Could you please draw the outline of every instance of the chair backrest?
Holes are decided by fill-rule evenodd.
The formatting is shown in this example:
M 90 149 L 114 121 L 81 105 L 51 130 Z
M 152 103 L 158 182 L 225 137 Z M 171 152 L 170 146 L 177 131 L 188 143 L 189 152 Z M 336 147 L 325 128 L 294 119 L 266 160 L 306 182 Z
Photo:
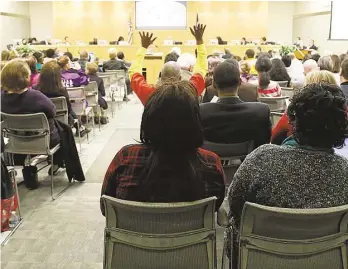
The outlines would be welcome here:
M 255 145 L 254 141 L 247 141 L 239 143 L 229 144 L 223 144 L 215 143 L 207 141 L 204 141 L 202 148 L 209 150 L 215 153 L 219 156 L 223 166 L 225 174 L 226 179 L 226 183 L 228 186 L 231 182 L 235 173 L 240 165 L 247 155 L 255 149 Z
M 295 89 L 290 87 L 281 87 L 283 97 L 284 96 L 289 96 L 287 97 L 292 98 L 295 92 Z
M 4 136 L 9 139 L 7 144 L 5 147 L 5 152 L 13 153 L 18 154 L 34 155 L 41 154 L 47 154 L 50 149 L 50 130 L 48 121 L 46 116 L 44 113 L 26 114 L 9 114 L 1 112 L 2 121 L 2 129 Z
M 73 88 L 67 88 L 67 89 L 71 103 L 72 108 L 74 112 L 78 115 L 82 115 L 84 112 L 86 108 L 86 97 L 84 89 L 84 87 L 75 87 Z
M 283 115 L 283 113 L 277 112 L 271 112 L 271 118 L 272 126 L 275 127 L 273 126 L 277 125 L 278 122 Z
M 287 87 L 289 82 L 287 81 L 274 81 L 277 82 L 280 87 Z
M 103 74 L 98 76 L 103 79 L 105 89 L 109 87 L 110 85 L 110 76 L 108 75 L 104 75 L 104 73 L 100 73 Z
M 326 269 L 330 268 L 341 269 L 348 269 L 348 205 L 338 207 L 319 209 L 298 209 L 278 208 L 263 206 L 247 202 L 244 206 L 241 222 L 240 235 L 240 264 L 239 268 L 248 269 L 267 269 L 271 268 L 294 269 L 304 268 L 309 269 Z
M 184 269 L 200 268 L 205 269 L 211 269 L 216 267 L 215 237 L 215 220 L 214 216 L 216 196 L 194 202 L 174 203 L 149 203 L 126 201 L 103 195 L 102 198 L 105 207 L 106 225 L 105 232 L 104 265 L 104 269 L 120 268 L 125 269 L 131 269 L 138 268 L 147 269 L 158 268 L 175 269 L 179 268 Z
M 111 78 L 112 82 L 112 83 L 116 82 L 119 84 L 117 85 L 125 84 L 126 74 L 127 73 L 123 70 L 106 70 L 106 74 L 112 74 Z
M 270 107 L 270 111 L 273 112 L 283 112 L 287 109 L 287 105 L 286 100 L 290 98 L 287 96 L 281 96 L 279 97 L 259 97 L 259 101 L 266 104 Z
M 98 106 L 98 86 L 96 82 L 94 81 L 90 81 L 89 84 L 84 87 L 84 89 L 86 97 L 88 104 L 88 106 L 92 107 L 94 106 Z
M 68 109 L 67 105 L 66 98 L 62 96 L 63 97 L 50 98 L 56 107 L 56 119 L 68 124 Z

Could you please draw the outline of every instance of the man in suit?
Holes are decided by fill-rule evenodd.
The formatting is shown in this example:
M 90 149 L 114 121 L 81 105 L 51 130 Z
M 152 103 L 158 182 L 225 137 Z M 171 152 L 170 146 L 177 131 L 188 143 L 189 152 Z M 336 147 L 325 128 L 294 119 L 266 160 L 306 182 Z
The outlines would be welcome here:
M 213 74 L 214 87 L 217 89 L 219 100 L 215 103 L 207 103 L 201 104 L 200 111 L 205 140 L 216 143 L 236 143 L 253 140 L 256 147 L 270 142 L 271 132 L 270 110 L 266 104 L 254 102 L 243 102 L 238 96 L 238 89 L 241 83 L 239 67 L 237 61 L 231 59 L 225 61 L 216 67 Z

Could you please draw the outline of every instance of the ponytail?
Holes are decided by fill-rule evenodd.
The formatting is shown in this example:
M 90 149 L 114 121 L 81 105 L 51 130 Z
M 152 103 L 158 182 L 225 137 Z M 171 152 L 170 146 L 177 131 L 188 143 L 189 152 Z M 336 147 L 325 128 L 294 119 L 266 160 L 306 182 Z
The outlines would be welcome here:
M 267 88 L 270 83 L 270 76 L 269 72 L 259 72 L 258 76 L 259 78 L 259 84 L 260 88 Z

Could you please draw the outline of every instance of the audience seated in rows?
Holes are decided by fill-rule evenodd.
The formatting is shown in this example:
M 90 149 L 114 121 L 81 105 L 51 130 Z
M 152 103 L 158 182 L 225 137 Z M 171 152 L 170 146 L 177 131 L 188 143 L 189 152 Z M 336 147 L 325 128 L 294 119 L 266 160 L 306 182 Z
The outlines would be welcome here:
M 270 142 L 271 131 L 270 110 L 266 104 L 253 102 L 243 102 L 238 96 L 238 89 L 241 84 L 240 74 L 238 62 L 234 60 L 227 60 L 215 67 L 213 78 L 214 88 L 216 88 L 219 98 L 216 103 L 202 103 L 200 109 L 203 131 L 205 140 L 216 143 L 238 143 L 246 141 L 254 141 L 256 147 Z
M 287 83 L 287 87 L 290 87 L 291 85 L 291 79 L 282 60 L 277 58 L 275 58 L 271 60 L 272 66 L 271 70 L 269 71 L 270 79 L 273 81 L 286 81 Z
M 238 261 L 238 232 L 244 204 L 248 202 L 274 207 L 303 209 L 310 208 L 326 208 L 348 204 L 348 159 L 334 153 L 334 148 L 339 148 L 344 145 L 345 133 L 347 126 L 347 108 L 344 95 L 336 85 L 316 84 L 309 84 L 294 96 L 288 108 L 289 119 L 294 128 L 293 135 L 280 146 L 267 144 L 260 147 L 248 155 L 236 173 L 228 192 L 229 216 L 234 232 L 233 260 Z
M 61 69 L 59 65 L 54 61 L 50 61 L 43 65 L 41 70 L 39 82 L 35 89 L 40 91 L 49 98 L 65 97 L 67 103 L 68 111 L 68 122 L 69 126 L 73 126 L 76 130 L 76 136 L 80 135 L 82 137 L 87 133 L 91 131 L 84 127 L 80 121 L 79 125 L 73 121 L 78 118 L 75 113 L 72 109 L 69 97 L 67 90 L 63 87 L 61 75 Z
M 103 97 L 105 97 L 105 93 L 104 82 L 102 78 L 101 78 L 97 75 L 98 67 L 95 63 L 87 63 L 86 67 L 87 69 L 87 74 L 89 78 L 89 81 L 94 81 L 97 83 L 98 89 L 98 103 L 100 107 L 100 122 L 101 124 L 105 124 L 107 123 L 107 119 L 105 115 L 105 111 L 108 107 L 107 103 Z M 94 115 L 97 115 L 99 112 L 95 106 L 94 111 Z M 95 117 L 95 123 L 99 124 L 99 117 Z
M 136 60 L 132 64 L 129 70 L 129 75 L 133 91 L 135 92 L 142 103 L 145 104 L 151 94 L 155 91 L 157 86 L 149 85 L 142 74 L 142 67 L 147 48 L 157 39 L 152 34 L 143 32 L 139 33 L 141 38 L 141 46 L 136 55 Z M 196 89 L 199 97 L 205 89 L 205 83 L 204 78 L 208 69 L 206 48 L 203 43 L 203 36 L 205 28 L 202 24 L 199 24 L 190 29 L 195 38 L 197 43 L 197 53 L 198 51 L 197 61 L 190 81 Z M 175 62 L 167 62 L 163 67 L 161 73 L 161 83 L 168 81 L 177 81 L 181 80 L 181 70 L 179 65 Z
M 293 127 L 289 122 L 289 118 L 287 112 L 285 112 L 280 119 L 275 127 L 273 128 L 272 133 L 271 143 L 280 145 L 287 137 L 291 136 L 294 129 L 294 125 Z M 313 71 L 307 74 L 306 79 L 306 85 L 309 85 L 315 83 L 324 83 L 337 86 L 336 81 L 332 73 L 328 71 L 324 70 L 325 71 Z
M 241 75 L 241 78 L 242 82 L 246 83 L 248 82 L 257 80 L 257 77 L 251 74 L 250 75 L 251 68 L 248 61 L 244 60 L 240 62 L 239 63 Z
M 40 75 L 37 70 L 37 61 L 35 57 L 31 56 L 26 59 L 26 63 L 27 63 L 30 69 L 31 73 L 30 80 L 30 85 L 28 86 L 32 87 L 37 85 L 39 81 Z
M 348 104 L 348 58 L 342 62 L 340 76 L 340 86 L 345 96 L 346 96 L 347 102 Z
M 71 68 L 70 63 L 70 59 L 66 56 L 62 56 L 58 58 L 58 63 L 62 70 L 62 74 L 61 72 L 63 86 L 67 88 L 76 87 L 78 87 L 88 85 L 89 81 L 89 77 L 85 74 L 83 70 L 78 70 Z
M 253 49 L 247 49 L 245 53 L 245 59 L 248 63 L 250 67 L 250 74 L 254 75 L 258 74 L 257 73 L 255 66 L 256 65 L 255 52 Z
M 210 151 L 200 149 L 203 143 L 203 134 L 200 119 L 197 91 L 191 82 L 179 80 L 175 81 L 164 81 L 145 103 L 141 124 L 140 137 L 141 144 L 129 145 L 123 147 L 116 155 L 110 164 L 104 179 L 101 194 L 126 200 L 146 202 L 184 202 L 193 201 L 213 196 L 217 196 L 216 210 L 219 208 L 224 198 L 225 190 L 224 173 L 219 157 Z M 105 214 L 103 203 L 101 201 L 101 212 Z M 153 39 L 149 35 L 148 43 Z
M 258 74 L 258 80 L 255 82 L 250 82 L 258 86 L 258 93 L 259 97 L 279 97 L 283 94 L 281 94 L 281 89 L 277 82 L 273 81 L 271 81 L 269 71 L 270 71 L 272 67 L 272 63 L 268 56 L 267 56 L 261 55 L 263 56 L 258 57 L 255 67 Z

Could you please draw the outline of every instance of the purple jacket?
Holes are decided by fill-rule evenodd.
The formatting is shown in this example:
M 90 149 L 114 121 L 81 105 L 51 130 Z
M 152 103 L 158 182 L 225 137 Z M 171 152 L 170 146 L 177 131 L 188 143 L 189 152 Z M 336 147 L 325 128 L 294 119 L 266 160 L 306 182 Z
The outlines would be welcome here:
M 89 79 L 87 75 L 81 70 L 68 69 L 61 72 L 63 86 L 66 88 L 77 87 L 83 86 L 84 85 L 88 85 L 89 81 Z

